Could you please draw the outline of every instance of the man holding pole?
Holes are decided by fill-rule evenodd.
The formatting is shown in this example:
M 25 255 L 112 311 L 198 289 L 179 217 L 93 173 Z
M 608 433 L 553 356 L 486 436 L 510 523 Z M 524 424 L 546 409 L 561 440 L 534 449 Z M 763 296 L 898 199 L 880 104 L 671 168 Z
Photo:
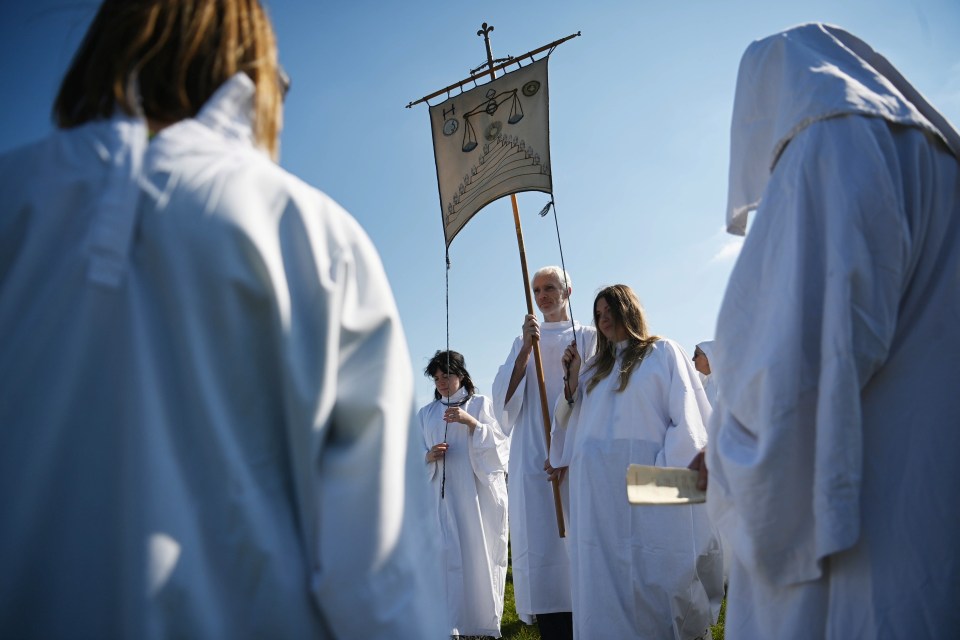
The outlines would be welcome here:
M 571 598 L 568 554 L 565 543 L 558 529 L 558 519 L 551 480 L 563 481 L 563 470 L 543 469 L 548 455 L 543 416 L 552 412 L 554 404 L 563 394 L 565 376 L 561 359 L 564 349 L 575 339 L 579 352 L 586 357 L 594 352 L 597 332 L 592 326 L 583 326 L 570 320 L 569 301 L 572 285 L 569 275 L 560 267 L 548 266 L 537 270 L 532 279 L 533 296 L 544 320 L 542 325 L 534 314 L 525 315 L 521 336 L 516 338 L 509 356 L 499 369 L 493 384 L 493 398 L 498 418 L 505 433 L 512 436 L 508 476 L 510 539 L 516 607 L 519 618 L 528 625 L 537 622 L 543 640 L 572 638 Z M 533 356 L 534 342 L 539 340 L 547 411 L 542 409 L 540 385 Z M 566 484 L 560 484 L 562 494 L 566 503 Z

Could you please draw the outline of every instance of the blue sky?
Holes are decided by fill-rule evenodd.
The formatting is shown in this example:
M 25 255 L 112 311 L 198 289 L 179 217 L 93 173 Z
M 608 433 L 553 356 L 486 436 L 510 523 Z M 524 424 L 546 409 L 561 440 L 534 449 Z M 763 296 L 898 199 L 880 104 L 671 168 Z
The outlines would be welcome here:
M 294 81 L 286 109 L 280 164 L 336 199 L 358 219 L 379 249 L 401 313 L 415 370 L 419 405 L 432 398 L 432 384 L 420 373 L 431 355 L 446 345 L 444 244 L 427 106 L 405 107 L 408 103 L 464 78 L 486 59 L 483 40 L 475 34 L 483 21 L 493 25 L 492 45 L 495 58 L 521 54 L 579 30 L 583 35 L 559 47 L 550 59 L 551 160 L 563 258 L 573 278 L 573 316 L 589 324 L 594 293 L 604 285 L 622 282 L 634 287 L 645 305 L 653 332 L 678 340 L 689 353 L 698 341 L 712 337 L 716 314 L 740 244 L 723 230 L 733 92 L 740 55 L 751 41 L 799 23 L 822 20 L 845 28 L 880 50 L 956 126 L 960 121 L 960 6 L 956 0 L 806 0 L 794 3 L 763 0 L 592 1 L 544 0 L 468 2 L 357 0 L 346 2 L 275 0 L 265 2 L 277 28 L 281 61 Z M 511 207 L 507 197 L 488 206 L 469 223 L 450 246 L 450 347 L 462 352 L 481 393 L 489 393 L 496 370 L 508 354 L 526 309 Z M 0 7 L 0 86 L 5 87 L 0 124 L 0 152 L 39 138 L 51 129 L 50 107 L 63 73 L 98 4 L 73 0 L 15 0 Z M 536 215 L 549 198 L 534 192 L 518 197 L 529 269 L 561 262 L 554 220 Z

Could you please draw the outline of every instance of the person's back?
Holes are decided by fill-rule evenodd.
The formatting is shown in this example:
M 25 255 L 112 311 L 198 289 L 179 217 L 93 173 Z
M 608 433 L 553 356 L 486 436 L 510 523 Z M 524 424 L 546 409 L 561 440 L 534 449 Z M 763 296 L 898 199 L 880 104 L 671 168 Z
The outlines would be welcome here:
M 0 377 L 0 497 L 5 524 L 0 529 L 0 626 L 18 636 L 60 636 L 78 628 L 82 635 L 116 637 L 136 629 L 118 613 L 141 608 L 146 575 L 137 541 L 126 534 L 143 530 L 141 468 L 144 432 L 122 387 L 114 391 L 103 380 L 135 381 L 137 373 L 127 357 L 134 339 L 124 320 L 124 302 L 87 279 L 95 255 L 92 249 L 100 186 L 109 180 L 109 166 L 98 153 L 101 148 L 108 158 L 123 145 L 121 131 L 105 122 L 56 133 L 45 141 L 0 157 L 0 335 Z M 43 603 L 52 603 L 61 615 L 48 615 Z M 94 605 L 102 599 L 109 607 Z
M 960 404 L 953 364 L 960 356 L 960 334 L 955 327 L 960 307 L 960 136 L 879 54 L 857 38 L 835 27 L 811 23 L 753 43 L 743 58 L 734 115 L 729 219 L 731 230 L 744 232 L 746 212 L 757 207 L 756 219 L 732 274 L 717 324 L 717 358 L 711 363 L 724 382 L 707 454 L 710 475 L 708 505 L 732 552 L 726 623 L 726 633 L 745 638 L 785 635 L 796 638 L 950 638 L 960 623 L 960 555 L 954 537 L 960 526 L 955 496 L 960 489 L 960 474 L 944 453 L 960 449 Z
M 283 171 L 255 146 L 256 129 L 249 116 L 258 87 L 240 73 L 223 84 L 195 116 L 163 128 L 147 147 L 147 121 L 123 114 L 58 131 L 42 142 L 0 157 L 0 419 L 0 629 L 17 637 L 444 637 L 428 607 L 436 603 L 439 575 L 424 558 L 437 533 L 427 525 L 421 460 L 409 445 L 413 400 L 411 367 L 393 298 L 375 250 L 355 221 L 327 197 Z

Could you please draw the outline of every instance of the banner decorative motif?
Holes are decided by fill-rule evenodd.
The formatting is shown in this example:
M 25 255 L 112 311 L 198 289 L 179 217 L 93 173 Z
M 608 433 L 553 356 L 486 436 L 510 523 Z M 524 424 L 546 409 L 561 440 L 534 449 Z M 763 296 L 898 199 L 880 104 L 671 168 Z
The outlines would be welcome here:
M 430 108 L 430 114 L 445 239 L 448 247 L 456 235 L 479 210 L 500 197 L 523 191 L 537 191 L 552 193 L 552 178 L 550 169 L 547 70 L 548 56 Z

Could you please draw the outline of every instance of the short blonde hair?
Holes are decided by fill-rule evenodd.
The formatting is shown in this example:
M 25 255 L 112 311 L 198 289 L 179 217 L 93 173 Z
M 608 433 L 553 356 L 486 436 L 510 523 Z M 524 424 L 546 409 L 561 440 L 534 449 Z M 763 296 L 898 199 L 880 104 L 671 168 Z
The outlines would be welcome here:
M 95 119 L 111 117 L 118 107 L 130 115 L 137 113 L 137 87 L 143 114 L 149 119 L 166 124 L 194 116 L 220 86 L 238 72 L 246 73 L 255 85 L 253 122 L 255 142 L 276 158 L 282 117 L 282 93 L 275 35 L 266 12 L 258 0 L 105 0 L 98 11 L 63 80 L 54 107 L 54 120 L 60 128 L 70 128 Z

